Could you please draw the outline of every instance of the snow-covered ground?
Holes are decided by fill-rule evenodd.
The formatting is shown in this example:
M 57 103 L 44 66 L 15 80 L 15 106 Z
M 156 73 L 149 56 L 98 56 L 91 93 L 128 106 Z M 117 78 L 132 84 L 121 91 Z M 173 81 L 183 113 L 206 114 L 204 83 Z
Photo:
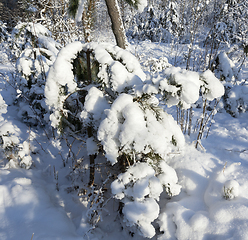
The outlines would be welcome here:
M 138 240 L 143 238 L 137 234 L 133 234 L 132 230 L 121 225 L 118 213 L 119 202 L 110 198 L 106 206 L 106 211 L 102 213 L 103 218 L 94 229 L 87 221 L 87 202 L 79 196 L 72 188 L 72 180 L 70 173 L 74 163 L 65 160 L 69 150 L 66 144 L 60 146 L 56 140 L 47 138 L 45 133 L 41 130 L 31 129 L 20 121 L 17 116 L 17 107 L 13 105 L 11 96 L 13 89 L 0 74 L 1 95 L 8 106 L 6 111 L 1 111 L 1 128 L 6 121 L 22 141 L 30 144 L 24 155 L 32 155 L 33 166 L 28 170 L 17 167 L 12 161 L 6 163 L 3 154 L 0 163 L 0 240 L 26 240 L 31 239 L 36 240 L 60 240 L 81 239 L 100 240 L 133 239 Z M 215 115 L 215 122 L 211 128 L 208 138 L 203 138 L 201 143 L 204 148 L 195 149 L 196 134 L 192 134 L 190 138 L 186 136 L 187 146 L 179 153 L 170 158 L 168 164 L 176 170 L 182 190 L 179 195 L 170 199 L 164 196 L 160 196 L 160 205 L 161 212 L 158 220 L 161 227 L 159 231 L 157 222 L 153 223 L 158 233 L 153 239 L 165 240 L 170 239 L 188 240 L 215 239 L 228 239 L 239 240 L 248 239 L 248 114 L 244 113 L 237 118 L 233 118 L 225 112 L 221 112 Z M 157 58 L 166 56 L 171 64 L 177 64 L 182 58 L 182 52 L 187 50 L 182 47 L 176 51 L 165 45 L 146 42 L 133 44 L 130 48 L 135 55 L 142 60 L 145 55 Z M 0 66 L 0 73 L 5 74 L 12 72 L 14 67 L 4 64 Z M 195 116 L 201 114 L 196 111 Z

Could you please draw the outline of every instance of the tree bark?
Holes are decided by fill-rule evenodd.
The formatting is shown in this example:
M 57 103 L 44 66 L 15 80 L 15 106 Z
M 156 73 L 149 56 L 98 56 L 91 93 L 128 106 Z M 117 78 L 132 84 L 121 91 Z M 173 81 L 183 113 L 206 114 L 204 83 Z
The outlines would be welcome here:
M 112 25 L 112 29 L 116 40 L 117 46 L 118 46 L 124 49 L 127 47 L 127 41 L 123 24 L 120 11 L 117 0 L 105 0 L 106 5 L 108 10 L 108 13 L 110 17 Z
M 89 181 L 88 186 L 91 187 L 94 185 L 95 179 L 95 161 L 96 155 L 91 155 L 93 154 L 89 155 L 90 163 L 90 177 Z M 88 126 L 87 130 L 88 136 L 89 138 L 93 136 L 93 128 L 92 126 Z

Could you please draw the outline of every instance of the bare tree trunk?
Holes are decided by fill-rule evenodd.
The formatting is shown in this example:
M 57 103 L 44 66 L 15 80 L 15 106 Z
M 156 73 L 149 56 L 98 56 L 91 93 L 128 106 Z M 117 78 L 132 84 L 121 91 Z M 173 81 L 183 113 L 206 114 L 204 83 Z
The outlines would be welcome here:
M 91 154 L 90 156 L 89 154 L 90 164 L 90 177 L 89 181 L 88 186 L 91 187 L 94 185 L 95 179 L 95 161 L 96 155 Z M 89 138 L 93 136 L 93 128 L 94 127 L 90 126 L 87 128 L 88 136 Z
M 118 46 L 124 49 L 127 47 L 127 41 L 123 24 L 120 11 L 117 0 L 105 0 L 106 5 L 108 10 L 108 13 L 110 17 L 112 25 L 112 29 Z

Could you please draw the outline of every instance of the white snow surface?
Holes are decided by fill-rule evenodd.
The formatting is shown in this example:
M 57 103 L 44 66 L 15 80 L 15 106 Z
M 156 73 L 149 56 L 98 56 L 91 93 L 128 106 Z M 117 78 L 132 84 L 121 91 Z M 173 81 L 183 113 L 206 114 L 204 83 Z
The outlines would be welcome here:
M 191 143 L 194 139 L 194 135 L 186 139 L 187 147 L 183 148 L 180 152 L 166 155 L 168 166 L 176 170 L 177 176 L 173 174 L 169 177 L 182 186 L 180 195 L 169 198 L 161 193 L 159 205 L 162 211 L 158 212 L 158 205 L 155 200 L 147 200 L 139 204 L 131 202 L 126 205 L 124 210 L 130 222 L 140 219 L 143 232 L 147 231 L 147 236 L 152 236 L 154 229 L 151 222 L 146 222 L 147 217 L 151 220 L 158 216 L 158 223 L 161 233 L 157 232 L 153 239 L 163 240 L 172 239 L 184 240 L 219 239 L 235 239 L 246 240 L 248 235 L 248 148 L 248 116 L 246 112 L 237 118 L 232 118 L 228 113 L 217 113 L 208 138 L 201 141 L 204 151 L 196 150 Z M 142 240 L 147 239 L 136 234 L 132 237 L 128 228 L 122 228 L 117 216 L 118 202 L 112 199 L 105 207 L 107 211 L 95 229 L 88 224 L 84 205 L 79 200 L 79 196 L 66 190 L 72 185 L 67 176 L 70 171 L 71 164 L 67 163 L 66 167 L 63 167 L 61 155 L 66 156 L 66 144 L 62 145 L 56 140 L 47 140 L 42 131 L 36 130 L 34 144 L 38 150 L 35 154 L 29 151 L 26 140 L 31 138 L 32 133 L 28 127 L 19 121 L 16 114 L 17 109 L 12 103 L 11 98 L 13 91 L 1 75 L 0 80 L 0 91 L 2 98 L 0 98 L 0 132 L 5 138 L 14 137 L 11 141 L 17 144 L 22 140 L 23 148 L 22 156 L 31 156 L 33 164 L 29 169 L 21 169 L 15 164 L 15 159 L 10 160 L 8 164 L 4 164 L 5 155 L 1 151 L 0 174 L 0 239 L 7 240 L 25 239 L 42 240 L 100 239 L 109 240 L 129 240 L 133 239 Z M 112 105 L 111 109 L 106 111 L 106 115 L 113 125 L 109 129 L 108 134 L 120 133 L 117 117 L 129 103 L 131 107 L 124 113 L 128 121 L 128 111 L 135 111 L 138 119 L 141 114 L 132 98 L 128 99 L 125 95 L 120 95 L 126 100 Z M 141 44 L 136 50 L 156 57 L 164 54 L 169 57 L 171 48 L 166 45 L 162 46 L 146 42 Z M 113 141 L 113 149 L 106 150 L 114 163 L 116 141 Z M 0 71 L 5 74 L 12 70 L 11 66 L 0 66 Z M 144 189 L 136 194 L 144 195 L 147 191 L 147 182 L 140 182 Z M 153 177 L 154 172 L 150 170 L 145 173 L 151 181 L 157 182 Z M 129 136 L 140 138 L 123 131 L 123 139 L 128 140 Z M 62 65 L 69 69 L 70 58 L 66 58 Z M 133 209 L 140 211 L 140 215 L 132 215 Z M 58 175 L 58 180 L 54 179 L 54 168 Z M 156 195 L 160 194 L 159 188 L 154 194 L 150 188 L 150 193 Z M 159 138 L 162 133 L 155 133 L 154 138 Z M 92 142 L 88 142 L 89 149 L 93 149 Z M 102 139 L 108 140 L 104 133 Z M 141 124 L 137 131 L 145 126 Z M 151 138 L 146 141 L 156 141 Z M 72 57 L 73 52 L 67 54 Z M 146 201 L 150 201 L 149 208 Z M 60 191 L 55 190 L 57 185 Z M 196 110 L 195 115 L 200 114 Z
M 59 204 L 59 201 L 44 180 L 45 175 L 39 172 L 33 171 L 28 171 L 17 169 L 0 169 L 0 240 L 11 240 L 18 239 L 22 240 L 27 239 L 31 239 L 34 232 L 33 239 L 47 240 L 58 239 L 72 240 L 73 239 L 84 239 L 75 233 L 75 227 Z

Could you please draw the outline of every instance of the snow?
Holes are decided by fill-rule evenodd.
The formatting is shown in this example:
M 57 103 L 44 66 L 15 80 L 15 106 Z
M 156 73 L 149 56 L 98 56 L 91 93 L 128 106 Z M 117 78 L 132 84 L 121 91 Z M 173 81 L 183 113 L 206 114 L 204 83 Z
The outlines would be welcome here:
M 84 141 L 72 139 L 68 136 L 64 139 L 53 136 L 48 139 L 42 129 L 29 127 L 21 122 L 18 114 L 19 110 L 13 103 L 13 90 L 1 73 L 0 77 L 0 134 L 1 138 L 0 185 L 0 239 L 6 240 L 43 239 L 88 239 L 97 240 L 101 239 L 140 240 L 151 238 L 160 240 L 171 239 L 187 240 L 216 239 L 247 239 L 248 231 L 247 225 L 248 215 L 248 166 L 247 162 L 248 130 L 247 111 L 234 118 L 224 111 L 216 113 L 208 138 L 200 140 L 204 149 L 196 150 L 194 146 L 197 133 L 192 132 L 192 136 L 184 136 L 173 117 L 176 115 L 173 107 L 156 112 L 159 104 L 156 94 L 165 90 L 174 94 L 182 86 L 182 95 L 176 95 L 168 102 L 172 107 L 182 100 L 186 109 L 199 98 L 199 89 L 208 100 L 221 97 L 224 93 L 224 87 L 209 70 L 202 73 L 197 73 L 174 67 L 167 63 L 174 60 L 169 46 L 142 42 L 136 50 L 140 53 L 155 57 L 166 55 L 157 65 L 154 76 L 147 80 L 144 72 L 136 60 L 131 55 L 108 44 L 97 48 L 95 44 L 84 45 L 78 41 L 62 49 L 50 70 L 45 91 L 48 105 L 55 111 L 51 116 L 52 122 L 59 121 L 62 102 L 58 95 L 61 86 L 67 86 L 69 92 L 74 92 L 77 87 L 74 81 L 71 62 L 80 50 L 88 47 L 94 49 L 96 58 L 102 63 L 100 74 L 108 85 L 107 66 L 113 74 L 113 90 L 122 91 L 127 86 L 135 84 L 133 95 L 126 93 L 120 93 L 113 102 L 106 98 L 96 86 L 88 87 L 83 111 L 79 115 L 83 121 L 90 114 L 93 124 L 98 123 L 97 139 L 92 137 Z M 86 187 L 88 179 L 83 174 L 90 167 L 87 156 L 99 152 L 97 140 L 101 142 L 105 155 L 97 157 L 103 168 L 116 163 L 120 152 L 131 154 L 136 151 L 148 154 L 145 163 L 133 157 L 133 165 L 127 163 L 126 172 L 108 177 L 113 181 L 103 196 L 109 199 L 102 209 L 102 219 L 98 222 L 98 216 L 92 219 L 96 222 L 93 227 L 88 219 L 95 210 L 91 205 L 101 203 L 101 198 L 90 200 L 95 190 Z M 149 99 L 140 101 L 135 94 L 141 85 L 145 92 L 154 93 Z M 242 85 L 243 89 L 237 87 L 233 88 L 236 98 L 242 95 L 246 101 L 247 85 Z M 14 69 L 6 65 L 0 65 L 0 72 L 11 75 Z M 30 75 L 30 67 L 27 63 L 19 64 L 20 70 Z M 152 154 L 159 154 L 163 158 L 156 161 L 148 158 Z M 201 116 L 201 111 L 195 108 L 195 119 Z M 120 214 L 120 199 L 124 205 Z M 170 85 L 168 80 L 175 81 L 176 85 Z M 172 137 L 178 146 L 171 145 Z M 128 77 L 118 77 L 119 72 Z M 116 60 L 122 58 L 124 65 Z M 24 61 L 26 52 L 19 61 Z M 98 191 L 99 196 L 105 185 Z M 107 164 L 106 159 L 112 164 Z
M 102 144 L 106 154 L 106 158 L 113 164 L 117 162 L 118 151 L 119 148 L 128 153 L 133 151 L 140 152 L 144 151 L 144 152 L 148 153 L 152 150 L 156 153 L 165 158 L 169 151 L 173 151 L 173 147 L 171 143 L 173 137 L 174 137 L 178 147 L 183 147 L 184 143 L 184 136 L 180 131 L 179 127 L 171 116 L 162 111 L 158 112 L 160 120 L 157 119 L 156 112 L 149 109 L 142 110 L 142 106 L 138 103 L 133 101 L 133 97 L 127 94 L 121 94 L 114 102 L 109 110 L 104 110 L 107 116 L 101 123 L 98 130 L 98 139 Z
M 221 83 L 214 75 L 210 70 L 208 70 L 203 73 L 202 72 L 201 77 L 200 75 L 201 80 L 205 82 L 205 85 L 203 86 L 204 90 L 203 89 L 203 94 L 205 98 L 211 101 L 215 99 L 215 98 L 219 98 L 224 95 L 224 87 Z
M 144 202 L 139 202 L 133 201 L 135 202 L 129 202 L 125 204 L 123 211 L 131 226 L 133 222 L 134 223 L 138 222 L 138 225 L 143 236 L 149 238 L 153 237 L 155 234 L 155 230 L 153 226 L 148 222 L 155 220 L 158 216 L 159 212 L 159 208 L 157 203 L 156 203 L 154 199 L 150 199 L 146 200 L 142 201 Z
M 98 152 L 98 147 L 96 142 L 95 142 L 93 137 L 89 138 L 86 140 L 86 146 L 88 154 L 88 155 L 92 155 Z
M 147 0 L 142 0 L 138 1 L 138 10 L 139 12 L 143 12 L 144 9 L 147 5 Z
M 235 180 L 229 180 L 225 182 L 223 188 L 223 196 L 227 199 L 232 199 L 239 196 L 239 183 Z
M 78 3 L 78 7 L 75 18 L 76 22 L 81 22 L 82 20 L 82 15 L 84 10 L 85 4 L 84 5 L 85 1 L 83 0 L 79 0 Z
M 176 105 L 181 107 L 179 108 L 187 109 L 199 99 L 200 89 L 202 93 L 205 98 L 211 101 L 215 99 L 219 98 L 224 95 L 224 88 L 223 84 L 218 80 L 210 70 L 208 70 L 200 74 L 197 72 L 186 70 L 179 67 L 174 67 L 169 64 L 167 58 L 162 57 L 157 60 L 151 59 L 147 59 L 146 65 L 152 64 L 151 70 L 152 72 L 151 81 L 146 83 L 143 87 L 143 91 L 146 93 L 152 94 L 152 93 L 156 94 L 160 93 L 165 96 L 165 101 L 168 107 L 174 106 Z
M 77 53 L 82 49 L 82 43 L 80 42 L 75 42 L 68 45 L 67 46 L 67 47 L 62 49 L 59 54 L 52 68 L 50 69 L 46 84 L 45 91 L 45 95 L 47 100 L 47 104 L 52 107 L 56 109 L 62 108 L 61 104 L 62 104 L 63 100 L 59 100 L 60 85 L 63 86 L 67 86 L 69 92 L 74 92 L 76 88 L 76 84 L 74 80 L 74 74 L 73 76 L 71 61 L 75 58 Z
M 120 199 L 124 198 L 124 205 L 123 212 L 127 226 L 137 225 L 139 229 L 139 235 L 150 238 L 155 235 L 155 229 L 150 222 L 154 221 L 158 217 L 159 213 L 159 206 L 155 199 L 158 199 L 162 191 L 163 191 L 162 186 L 158 179 L 155 176 L 155 172 L 153 168 L 146 163 L 138 163 L 128 169 L 125 173 L 119 175 L 117 180 L 114 181 L 111 185 L 112 192 L 115 196 L 115 198 Z M 134 184 L 132 186 L 130 182 Z M 146 197 L 150 196 L 151 198 Z
M 95 87 L 91 87 L 88 91 L 88 93 L 85 99 L 84 108 L 85 109 L 82 113 L 81 111 L 82 118 L 85 118 L 85 115 L 88 113 L 94 115 L 94 119 L 101 120 L 99 119 L 103 118 L 103 112 L 104 110 L 109 108 L 108 102 L 107 101 L 104 97 L 102 92 Z
M 84 44 L 80 42 L 74 42 L 61 49 L 56 60 L 50 69 L 48 75 L 45 87 L 45 91 L 46 103 L 53 112 L 50 116 L 51 124 L 54 127 L 58 126 L 60 121 L 61 117 L 59 112 L 67 113 L 63 108 L 63 104 L 66 99 L 69 96 L 77 90 L 77 81 L 73 71 L 73 61 L 81 51 L 90 51 L 99 64 L 99 71 L 97 74 L 97 81 L 102 81 L 103 87 L 107 88 L 111 91 L 119 93 L 127 91 L 140 85 L 145 78 L 145 73 L 143 72 L 139 63 L 134 56 L 127 51 L 110 44 L 98 44 L 93 42 Z M 93 87 L 86 98 L 86 106 L 85 110 L 81 115 L 81 119 L 86 118 L 88 105 L 95 101 L 91 92 L 94 90 L 96 93 L 97 89 Z M 106 101 L 102 101 L 104 102 L 100 107 L 107 107 Z M 97 116 L 98 109 L 91 113 Z M 101 101 L 102 96 L 99 100 L 97 103 Z M 101 94 L 100 91 L 97 95 Z M 125 64 L 121 64 L 122 61 Z M 129 60 L 131 64 L 130 66 Z
M 34 239 L 63 239 L 67 240 L 72 239 L 83 239 L 75 234 L 75 228 L 64 211 L 62 209 L 56 201 L 58 201 L 51 194 L 51 189 L 48 188 L 42 178 L 42 174 L 34 171 L 33 173 L 17 169 L 6 170 L 1 169 L 0 172 L 0 224 L 0 237 L 2 240 L 27 239 L 31 239 L 34 232 Z

